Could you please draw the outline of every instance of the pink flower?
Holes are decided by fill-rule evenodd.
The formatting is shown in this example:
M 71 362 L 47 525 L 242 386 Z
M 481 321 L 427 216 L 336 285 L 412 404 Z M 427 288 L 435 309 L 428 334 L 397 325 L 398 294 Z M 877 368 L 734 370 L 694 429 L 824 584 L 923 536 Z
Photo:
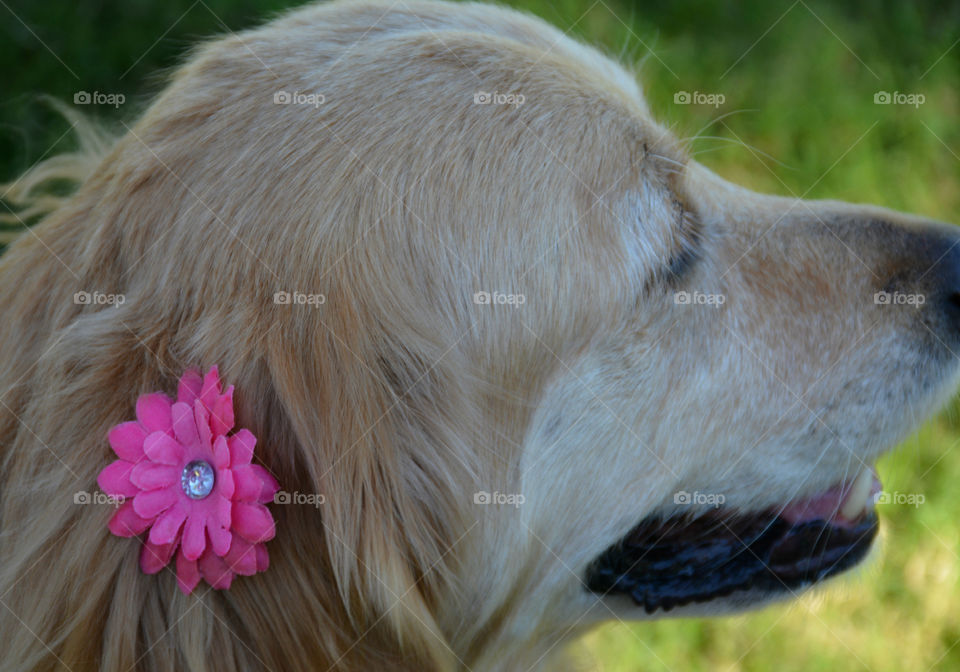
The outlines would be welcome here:
M 266 570 L 269 563 L 265 542 L 276 535 L 273 517 L 264 505 L 272 500 L 280 485 L 264 468 L 251 463 L 256 439 L 246 428 L 227 436 L 234 424 L 232 386 L 223 394 L 217 368 L 213 366 L 202 380 L 198 371 L 190 369 L 180 378 L 176 403 L 160 391 L 139 397 L 136 406 L 136 420 L 118 424 L 109 431 L 108 440 L 119 459 L 102 469 L 97 480 L 103 492 L 125 500 L 107 525 L 114 535 L 128 537 L 148 532 L 140 557 L 141 570 L 149 574 L 157 573 L 175 557 L 179 589 L 189 595 L 203 577 L 213 588 L 228 588 L 235 575 L 250 575 Z

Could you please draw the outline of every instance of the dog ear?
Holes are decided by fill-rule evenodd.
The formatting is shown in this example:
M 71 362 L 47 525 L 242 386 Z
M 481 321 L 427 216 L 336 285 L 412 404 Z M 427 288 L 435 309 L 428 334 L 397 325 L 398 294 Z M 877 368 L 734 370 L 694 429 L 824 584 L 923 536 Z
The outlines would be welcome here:
M 21 384 L 28 391 L 4 418 L 5 435 L 12 438 L 4 455 L 3 530 L 31 530 L 16 547 L 5 546 L 0 582 L 9 609 L 1 638 L 28 667 L 57 656 L 75 670 L 104 667 L 180 669 L 191 661 L 218 669 L 309 669 L 338 651 L 362 665 L 365 650 L 404 650 L 405 662 L 418 659 L 421 669 L 452 669 L 451 655 L 433 615 L 453 528 L 465 529 L 456 518 L 457 478 L 432 440 L 443 423 L 411 414 L 432 404 L 438 372 L 422 376 L 423 360 L 400 348 L 390 348 L 350 311 L 326 311 L 320 327 L 317 315 L 288 315 L 250 327 L 253 333 L 266 334 L 260 351 L 236 343 L 234 348 L 183 323 L 175 340 L 163 325 L 170 319 L 133 294 L 122 307 L 80 313 L 52 333 L 51 343 Z M 251 429 L 258 438 L 257 457 L 278 479 L 284 491 L 322 496 L 322 504 L 270 505 L 277 521 L 277 537 L 268 543 L 271 567 L 261 575 L 238 578 L 230 589 L 184 597 L 177 592 L 172 570 L 148 577 L 138 569 L 139 542 L 110 536 L 106 527 L 113 507 L 74 504 L 74 493 L 96 493 L 96 474 L 113 458 L 105 438 L 108 427 L 131 416 L 138 393 L 175 389 L 178 374 L 191 363 L 181 355 L 187 341 L 196 349 L 188 360 L 219 361 L 225 382 L 236 385 L 237 425 Z M 18 633 L 24 624 L 48 645 L 48 650 Z M 396 391 L 417 378 L 421 382 L 404 398 Z M 372 647 L 350 647 L 364 635 Z
M 456 439 L 437 411 L 457 397 L 456 385 L 441 385 L 446 369 L 417 353 L 422 341 L 411 334 L 401 337 L 361 302 L 349 299 L 350 291 L 334 291 L 322 310 L 305 310 L 296 319 L 286 318 L 268 339 L 265 356 L 283 420 L 295 445 L 296 469 L 283 469 L 296 480 L 287 488 L 322 496 L 323 505 L 296 519 L 301 529 L 280 531 L 274 545 L 293 547 L 300 535 L 323 541 L 326 575 L 315 577 L 343 605 L 344 615 L 358 637 L 376 625 L 409 655 L 421 660 L 425 669 L 452 669 L 454 660 L 435 619 L 436 596 L 446 579 L 443 562 L 457 530 L 465 529 L 455 502 L 469 492 L 461 465 L 450 463 Z M 287 518 L 280 511 L 278 530 Z

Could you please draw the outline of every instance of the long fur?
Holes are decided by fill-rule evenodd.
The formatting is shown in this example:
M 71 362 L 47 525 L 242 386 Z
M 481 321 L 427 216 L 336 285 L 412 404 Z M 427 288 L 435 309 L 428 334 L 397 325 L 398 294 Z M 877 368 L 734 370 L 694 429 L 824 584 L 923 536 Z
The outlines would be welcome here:
M 742 432 L 761 433 L 736 414 L 710 416 L 690 438 L 662 396 L 674 384 L 680 400 L 707 397 L 724 376 L 766 375 L 736 343 L 650 317 L 650 283 L 661 282 L 665 265 L 695 234 L 685 222 L 696 205 L 704 227 L 719 221 L 754 222 L 785 210 L 784 202 L 734 190 L 687 161 L 676 141 L 651 119 L 631 74 L 533 18 L 489 5 L 370 1 L 312 5 L 252 31 L 215 40 L 197 49 L 150 108 L 112 144 L 89 134 L 85 152 L 44 162 L 6 191 L 25 216 L 50 213 L 16 240 L 0 260 L 0 460 L 0 667 L 5 670 L 375 670 L 528 669 L 589 624 L 612 616 L 600 607 L 581 623 L 571 605 L 596 605 L 572 576 L 673 489 L 681 475 L 715 474 Z M 321 506 L 272 506 L 278 528 L 267 573 L 237 580 L 229 590 L 180 595 L 171 569 L 149 577 L 138 570 L 138 543 L 108 535 L 109 506 L 74 504 L 74 493 L 96 490 L 95 475 L 110 459 L 107 428 L 132 416 L 138 394 L 173 389 L 182 370 L 213 364 L 236 390 L 238 423 L 258 435 L 258 457 L 287 491 L 323 495 Z M 528 504 L 518 510 L 474 505 L 476 492 L 526 493 Z M 523 293 L 523 307 L 476 305 L 481 290 Z M 524 94 L 523 106 L 473 104 L 477 91 Z M 679 351 L 716 354 L 721 342 L 728 352 L 710 372 L 680 358 Z M 83 183 L 67 198 L 44 197 L 41 183 L 63 177 Z M 808 473 L 811 489 L 851 460 L 840 454 Z M 122 305 L 77 305 L 77 291 L 124 295 Z M 325 295 L 320 306 L 276 304 L 275 292 Z M 324 94 L 322 105 L 274 103 L 279 91 Z M 741 503 L 758 504 L 785 494 L 780 475 Z M 724 434 L 734 437 L 711 457 L 690 446 Z M 645 351 L 662 363 L 637 375 L 627 375 Z M 791 416 L 774 436 L 813 429 Z M 762 342 L 750 317 L 728 323 Z M 722 281 L 734 285 L 750 273 L 738 269 Z M 782 272 L 802 274 L 803 258 Z M 719 251 L 705 268 L 723 269 Z M 728 399 L 706 399 L 721 413 Z M 796 464 L 813 463 L 798 447 Z M 665 458 L 677 472 L 658 472 Z

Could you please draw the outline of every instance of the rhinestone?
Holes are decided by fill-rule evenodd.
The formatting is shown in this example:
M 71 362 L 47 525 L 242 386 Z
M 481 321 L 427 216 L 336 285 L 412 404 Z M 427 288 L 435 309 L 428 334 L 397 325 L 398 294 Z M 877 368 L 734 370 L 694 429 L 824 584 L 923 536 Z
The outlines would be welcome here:
M 209 495 L 214 487 L 215 477 L 215 473 L 213 468 L 208 462 L 201 460 L 191 461 L 184 469 L 181 478 L 181 485 L 184 492 L 193 499 L 202 499 Z

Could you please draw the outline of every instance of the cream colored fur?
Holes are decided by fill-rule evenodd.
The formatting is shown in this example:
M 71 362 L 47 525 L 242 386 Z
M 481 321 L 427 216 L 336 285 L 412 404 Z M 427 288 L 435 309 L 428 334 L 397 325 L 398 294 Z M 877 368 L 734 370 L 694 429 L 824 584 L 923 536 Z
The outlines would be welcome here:
M 839 204 L 766 197 L 727 184 L 685 156 L 681 143 L 651 117 L 631 72 L 539 20 L 491 5 L 371 1 L 310 5 L 255 30 L 214 40 L 195 51 L 148 110 L 113 144 L 42 164 L 7 192 L 31 214 L 50 212 L 0 258 L 0 460 L 0 667 L 4 670 L 476 670 L 524 670 L 539 667 L 583 630 L 611 617 L 637 618 L 637 609 L 587 593 L 581 580 L 588 563 L 647 514 L 671 509 L 676 490 L 724 492 L 731 507 L 768 507 L 823 489 L 894 443 L 953 389 L 957 371 L 939 372 L 912 346 L 913 331 L 869 302 L 885 250 L 857 232 L 851 220 L 875 215 L 911 227 L 904 215 Z M 237 580 L 231 590 L 179 594 L 172 571 L 146 577 L 137 569 L 138 542 L 108 535 L 110 507 L 74 505 L 74 492 L 95 490 L 95 476 L 111 459 L 106 430 L 131 416 L 137 395 L 156 389 L 172 391 L 182 370 L 214 364 L 237 390 L 238 422 L 259 436 L 258 456 L 288 492 L 323 493 L 322 506 L 273 505 L 278 531 L 267 573 Z M 665 264 L 700 233 L 699 259 L 680 285 L 671 286 Z M 720 308 L 675 305 L 674 291 L 684 288 L 728 296 Z M 42 198 L 42 181 L 67 176 L 83 182 L 68 199 Z M 77 291 L 124 294 L 120 307 L 73 303 Z M 320 307 L 276 304 L 279 291 L 324 294 Z M 524 495 L 520 507 L 475 504 L 482 491 Z M 520 93 L 523 105 L 473 104 L 477 92 Z M 476 304 L 477 291 L 524 295 L 521 306 Z M 323 104 L 274 104 L 279 91 L 324 95 Z M 894 393 L 879 399 L 872 390 L 892 380 Z M 928 377 L 901 377 L 905 362 Z

